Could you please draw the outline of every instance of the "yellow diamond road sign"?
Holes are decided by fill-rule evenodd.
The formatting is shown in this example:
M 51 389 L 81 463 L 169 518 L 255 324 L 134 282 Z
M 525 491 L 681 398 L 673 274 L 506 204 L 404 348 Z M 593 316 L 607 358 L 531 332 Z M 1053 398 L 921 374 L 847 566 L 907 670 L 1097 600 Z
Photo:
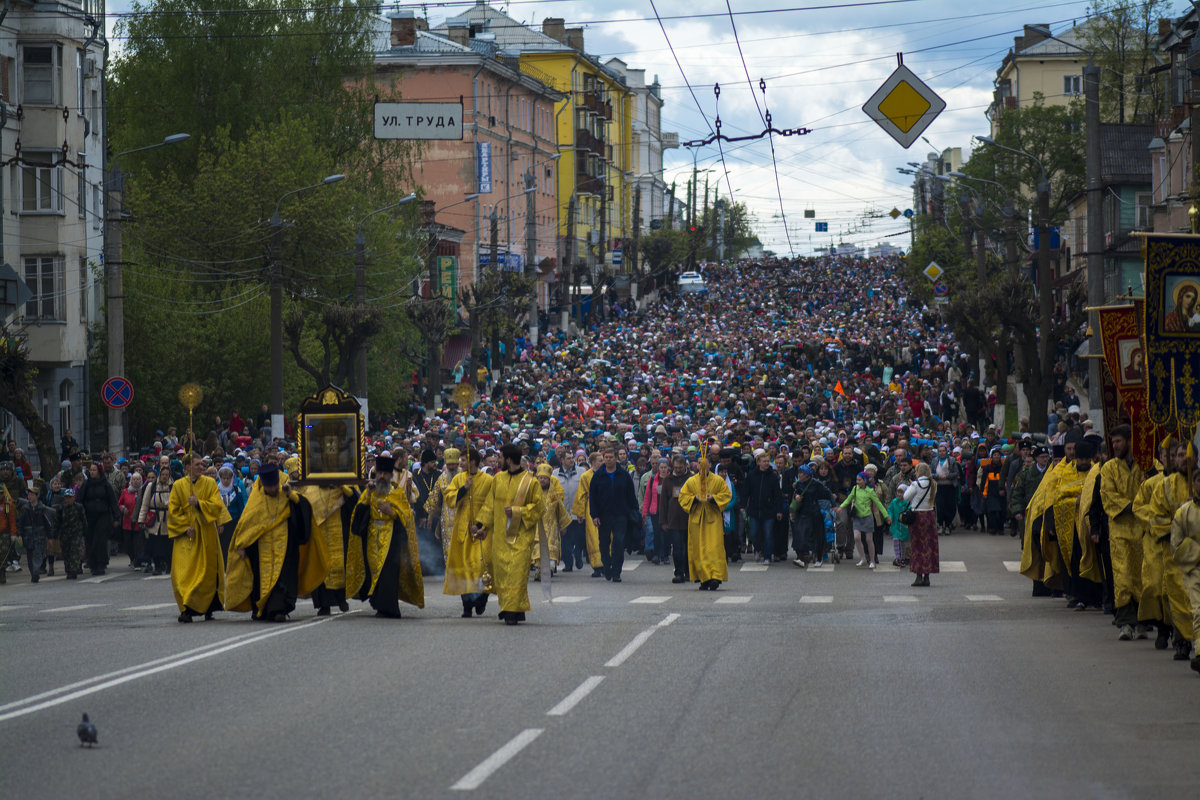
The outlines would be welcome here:
M 923 274 L 932 282 L 937 282 L 944 271 L 935 261 L 931 261 L 927 267 L 923 270 Z
M 907 67 L 900 65 L 863 107 L 864 112 L 873 119 L 903 147 L 908 148 L 919 137 L 946 106 L 945 102 Z
M 893 219 L 897 219 L 901 214 L 898 208 L 894 208 L 889 212 L 889 216 Z

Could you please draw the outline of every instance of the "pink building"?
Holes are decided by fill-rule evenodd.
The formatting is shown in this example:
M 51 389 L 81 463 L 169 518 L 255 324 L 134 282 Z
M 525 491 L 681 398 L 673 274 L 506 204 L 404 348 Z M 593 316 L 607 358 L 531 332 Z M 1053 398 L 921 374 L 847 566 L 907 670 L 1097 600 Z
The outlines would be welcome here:
M 449 22 L 445 35 L 430 32 L 424 19 L 415 18 L 411 10 L 393 13 L 386 45 L 382 36 L 376 56 L 377 80 L 394 80 L 403 102 L 463 103 L 462 140 L 423 142 L 413 173 L 426 199 L 437 204 L 436 222 L 464 232 L 458 248 L 458 285 L 472 283 L 479 270 L 488 266 L 494 217 L 499 263 L 509 269 L 524 270 L 528 257 L 528 183 L 532 184 L 535 261 L 543 278 L 558 264 L 556 181 L 556 154 L 554 107 L 562 95 L 519 69 L 515 55 L 508 59 L 491 37 L 481 34 L 471 37 L 468 25 Z M 464 198 L 477 192 L 479 197 L 464 202 Z

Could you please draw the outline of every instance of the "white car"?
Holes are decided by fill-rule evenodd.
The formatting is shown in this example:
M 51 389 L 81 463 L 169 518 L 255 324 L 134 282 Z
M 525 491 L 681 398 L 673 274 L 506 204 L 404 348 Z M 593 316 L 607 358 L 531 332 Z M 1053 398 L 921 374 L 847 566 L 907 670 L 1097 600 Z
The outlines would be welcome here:
M 678 282 L 680 291 L 686 293 L 698 293 L 706 290 L 706 286 L 703 279 L 699 273 L 694 271 L 688 271 L 681 274 Z

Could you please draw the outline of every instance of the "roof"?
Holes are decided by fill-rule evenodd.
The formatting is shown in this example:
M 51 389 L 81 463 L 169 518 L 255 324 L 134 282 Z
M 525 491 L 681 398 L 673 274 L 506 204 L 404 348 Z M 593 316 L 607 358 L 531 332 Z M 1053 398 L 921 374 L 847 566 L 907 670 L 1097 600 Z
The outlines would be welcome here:
M 1148 145 L 1155 135 L 1154 125 L 1101 123 L 1100 130 L 1101 178 L 1105 184 L 1129 184 L 1150 183 L 1152 179 L 1152 161 Z
M 446 36 L 451 25 L 466 25 L 481 32 L 495 34 L 496 44 L 502 49 L 511 49 L 520 51 L 537 50 L 562 51 L 572 49 L 567 46 L 533 28 L 523 24 L 490 6 L 480 3 L 456 16 L 447 18 L 442 24 L 432 28 L 436 32 Z
M 1016 51 L 1017 58 L 1070 57 L 1077 59 L 1086 58 L 1086 53 L 1078 49 L 1086 46 L 1083 41 L 1082 26 L 1077 26 L 1056 34 L 1057 39 L 1043 39 L 1029 46 Z M 1071 44 L 1079 46 L 1072 48 Z

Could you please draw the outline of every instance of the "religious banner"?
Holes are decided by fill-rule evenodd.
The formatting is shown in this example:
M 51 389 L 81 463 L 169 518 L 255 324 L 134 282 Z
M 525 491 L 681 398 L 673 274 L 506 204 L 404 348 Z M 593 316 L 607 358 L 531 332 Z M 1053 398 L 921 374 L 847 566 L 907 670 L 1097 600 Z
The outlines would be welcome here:
M 1135 298 L 1131 304 L 1098 309 L 1100 333 L 1104 363 L 1102 367 L 1102 393 L 1105 434 L 1121 423 L 1130 423 L 1133 433 L 1132 449 L 1134 457 L 1143 470 L 1151 470 L 1156 453 L 1156 444 L 1159 427 L 1151 422 L 1148 411 L 1144 337 L 1144 301 Z
M 1200 421 L 1200 237 L 1187 235 L 1151 235 L 1146 236 L 1145 329 L 1145 352 L 1148 383 L 1148 412 L 1152 422 L 1165 428 L 1191 431 Z

